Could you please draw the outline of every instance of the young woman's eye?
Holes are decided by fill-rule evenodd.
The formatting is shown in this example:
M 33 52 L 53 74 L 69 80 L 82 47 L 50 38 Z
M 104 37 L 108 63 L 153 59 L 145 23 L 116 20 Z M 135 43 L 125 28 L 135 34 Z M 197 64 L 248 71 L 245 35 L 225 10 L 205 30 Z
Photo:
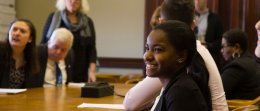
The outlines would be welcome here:
M 21 33 L 26 33 L 26 30 L 22 29 L 21 28 Z
M 14 32 L 18 30 L 17 28 L 13 28 L 12 31 Z
M 153 50 L 155 51 L 153 52 L 160 52 L 164 49 L 157 47 L 156 46 Z
M 149 47 L 147 46 L 145 46 L 145 51 L 148 51 L 149 49 Z

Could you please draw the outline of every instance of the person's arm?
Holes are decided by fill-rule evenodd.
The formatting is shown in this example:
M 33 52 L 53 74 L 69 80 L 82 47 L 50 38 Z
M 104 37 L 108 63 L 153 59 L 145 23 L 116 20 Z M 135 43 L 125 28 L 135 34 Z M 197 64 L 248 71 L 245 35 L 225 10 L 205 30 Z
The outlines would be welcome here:
M 208 22 L 208 26 L 205 37 L 206 36 L 213 39 L 214 41 L 209 42 L 207 41 L 206 45 L 208 50 L 211 52 L 213 52 L 217 54 L 220 52 L 221 48 L 221 42 L 223 31 L 223 27 L 222 22 L 218 15 L 214 13 L 211 13 L 209 16 Z
M 155 99 L 159 94 L 162 87 L 162 84 L 158 78 L 156 78 L 146 77 L 145 79 L 141 81 L 128 91 L 125 97 L 123 104 L 125 108 L 125 110 L 130 110 L 128 111 L 136 110 L 140 110 L 145 109 L 152 106 L 152 104 Z
M 205 64 L 209 72 L 209 79 L 208 83 L 211 94 L 212 106 L 212 110 L 215 111 L 228 111 L 228 108 L 227 103 L 223 86 L 220 74 L 217 67 L 215 62 L 209 52 L 205 47 L 201 45 L 199 41 L 197 41 L 197 50 L 198 52 L 202 57 L 205 62 Z
M 90 63 L 88 77 L 88 82 L 95 82 L 96 80 L 96 74 L 95 76 L 96 70 L 96 63 Z
M 89 57 L 90 61 L 89 66 L 88 78 L 88 82 L 95 82 L 96 80 L 96 64 L 97 58 L 96 43 L 96 37 L 94 24 L 93 20 L 89 17 L 88 16 L 89 22 L 89 24 L 92 36 L 91 41 L 90 47 L 91 47 L 89 51 L 90 57 L 89 55 L 90 59 Z
M 54 14 L 55 13 L 51 13 L 48 17 L 46 21 L 43 29 L 43 31 L 42 35 L 43 33 L 42 38 L 40 43 L 47 43 L 48 40 L 47 35 L 49 29 L 52 19 L 52 18 Z

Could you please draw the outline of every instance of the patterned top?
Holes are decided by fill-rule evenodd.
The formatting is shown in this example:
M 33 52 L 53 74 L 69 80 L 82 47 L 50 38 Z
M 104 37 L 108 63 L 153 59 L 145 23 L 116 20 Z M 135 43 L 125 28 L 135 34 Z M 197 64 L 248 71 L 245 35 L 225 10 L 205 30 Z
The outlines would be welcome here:
M 11 59 L 10 68 L 10 73 L 9 80 L 10 80 L 9 84 L 9 88 L 21 88 L 23 86 L 25 79 L 25 65 L 22 66 L 17 69 L 16 69 L 15 65 L 15 61 L 12 57 Z

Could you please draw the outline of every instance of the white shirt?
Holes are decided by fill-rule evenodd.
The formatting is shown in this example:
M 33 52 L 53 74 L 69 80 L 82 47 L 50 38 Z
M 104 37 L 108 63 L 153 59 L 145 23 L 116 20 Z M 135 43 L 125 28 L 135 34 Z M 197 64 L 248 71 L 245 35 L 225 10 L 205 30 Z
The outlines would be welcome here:
M 199 15 L 201 16 L 195 16 L 195 20 L 198 27 L 198 31 L 197 35 L 196 35 L 198 40 L 202 43 L 206 43 L 205 38 L 206 33 L 208 25 L 208 18 L 209 12 L 208 11 L 202 14 Z
M 161 97 L 164 90 L 164 88 L 162 88 L 160 92 L 159 96 L 157 96 L 153 105 L 151 109 L 151 111 L 154 111 L 160 99 L 160 97 Z
M 49 59 L 48 59 L 46 68 L 44 81 L 44 85 L 56 85 L 56 73 L 55 62 Z M 67 80 L 67 75 L 65 62 L 66 61 L 62 60 L 58 62 L 58 65 L 61 71 L 62 77 L 62 84 L 65 84 Z

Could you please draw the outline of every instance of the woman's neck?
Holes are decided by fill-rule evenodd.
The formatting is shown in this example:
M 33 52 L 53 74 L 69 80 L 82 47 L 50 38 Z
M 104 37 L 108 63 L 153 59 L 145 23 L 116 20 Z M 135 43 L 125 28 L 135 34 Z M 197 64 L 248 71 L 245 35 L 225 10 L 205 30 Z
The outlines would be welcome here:
M 163 86 L 163 88 L 167 88 L 166 87 L 170 80 L 170 77 L 161 77 L 159 78 Z
M 78 22 L 77 13 L 75 12 L 71 12 L 67 11 L 67 15 L 68 19 L 69 20 L 71 24 L 77 24 Z
M 171 71 L 170 70 L 168 74 L 160 76 L 159 78 L 164 88 L 166 88 L 166 87 L 171 80 L 171 79 L 175 79 L 176 77 L 180 75 L 180 73 L 183 73 L 181 72 L 186 71 L 186 67 L 185 69 L 184 64 L 179 64 L 179 67 L 175 69 L 177 70 L 175 70 Z
M 23 65 L 24 63 L 24 48 L 12 48 L 13 53 L 12 51 L 12 56 L 15 61 L 15 65 L 16 69 L 17 69 Z

